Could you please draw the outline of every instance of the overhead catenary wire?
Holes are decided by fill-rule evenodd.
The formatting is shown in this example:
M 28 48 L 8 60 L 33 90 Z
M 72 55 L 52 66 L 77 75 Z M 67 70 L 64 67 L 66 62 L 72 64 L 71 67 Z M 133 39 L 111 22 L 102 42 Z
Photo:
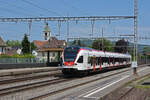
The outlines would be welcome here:
M 58 16 L 60 16 L 62 15 L 54 11 L 50 10 L 46 8 L 41 7 L 38 5 L 30 1 L 26 0 L 22 0 L 23 2 L 33 6 L 42 10 L 45 11 L 52 13 Z
M 17 8 L 17 12 L 18 12 L 22 11 L 20 12 L 29 16 L 34 16 L 34 15 L 30 13 L 31 14 L 27 13 L 27 11 L 24 7 L 20 6 L 17 5 L 12 3 L 13 2 L 1 1 L 0 2 L 4 4 L 2 5 L 9 5 L 7 6 Z M 21 11 L 18 11 L 19 10 Z
M 13 14 L 20 14 L 27 15 L 27 13 L 16 11 L 14 11 L 14 10 L 1 7 L 0 8 L 0 9 L 6 12 Z
M 79 9 L 79 8 L 71 4 L 67 4 L 67 2 L 65 0 L 60 0 L 62 2 L 62 4 L 64 4 L 66 8 L 66 6 L 71 7 L 72 9 L 76 10 L 84 14 L 88 15 L 88 13 L 87 12 L 83 11 L 83 9 Z M 66 4 L 67 4 L 67 5 Z

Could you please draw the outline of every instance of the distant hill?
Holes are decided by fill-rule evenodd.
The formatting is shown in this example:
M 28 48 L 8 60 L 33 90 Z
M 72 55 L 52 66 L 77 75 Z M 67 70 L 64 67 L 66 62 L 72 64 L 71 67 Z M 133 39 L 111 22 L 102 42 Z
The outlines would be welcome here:
M 89 47 L 93 44 L 94 40 L 86 39 L 84 40 L 80 40 L 81 44 L 82 44 L 86 47 Z M 70 41 L 69 43 L 70 47 L 73 43 L 73 41 Z
M 145 47 L 149 47 L 150 49 L 150 45 L 138 44 L 138 53 L 143 53 L 144 46 Z M 133 47 L 135 45 L 132 43 L 128 44 Z

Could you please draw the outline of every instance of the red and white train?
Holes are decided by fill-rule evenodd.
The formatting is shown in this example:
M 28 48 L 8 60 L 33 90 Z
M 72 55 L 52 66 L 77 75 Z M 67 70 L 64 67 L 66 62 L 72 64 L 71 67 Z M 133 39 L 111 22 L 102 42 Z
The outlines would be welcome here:
M 112 69 L 110 68 L 124 67 L 131 66 L 131 55 L 127 54 L 116 53 L 100 51 L 89 48 L 80 47 L 76 46 L 69 46 L 71 47 L 67 47 L 64 49 L 62 59 L 63 57 L 63 63 L 61 67 L 63 74 L 87 74 L 89 72 L 101 71 L 103 69 L 108 68 Z

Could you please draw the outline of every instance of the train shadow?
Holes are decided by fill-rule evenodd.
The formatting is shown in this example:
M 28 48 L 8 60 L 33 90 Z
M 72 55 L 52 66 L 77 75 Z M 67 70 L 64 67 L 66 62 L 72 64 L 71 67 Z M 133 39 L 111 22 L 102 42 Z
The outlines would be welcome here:
M 70 79 L 75 78 L 79 78 L 93 76 L 99 74 L 105 73 L 117 70 L 129 68 L 130 67 L 120 67 L 116 68 L 110 68 L 112 69 L 109 68 L 101 69 L 101 71 L 99 70 L 95 70 L 95 72 L 92 71 L 92 70 L 88 72 L 88 74 L 74 73 L 70 73 L 72 74 L 65 75 L 62 73 L 54 76 L 54 77 L 65 78 L 69 79 L 70 77 Z
M 122 67 L 118 68 L 110 68 L 112 69 L 108 68 L 103 69 L 100 71 L 98 71 L 89 73 L 89 75 L 93 75 L 105 73 L 117 70 L 129 68 L 130 67 Z

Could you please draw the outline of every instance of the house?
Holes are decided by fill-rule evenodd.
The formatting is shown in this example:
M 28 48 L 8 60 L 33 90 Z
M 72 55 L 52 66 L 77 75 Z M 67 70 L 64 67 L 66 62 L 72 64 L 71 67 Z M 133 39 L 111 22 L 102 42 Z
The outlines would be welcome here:
M 150 56 L 150 52 L 145 52 L 144 55 L 146 56 Z
M 49 38 L 51 39 L 42 41 L 36 40 L 33 41 L 34 45 L 38 48 L 36 50 L 37 54 L 37 58 L 38 58 L 44 61 L 49 62 L 59 62 L 61 54 L 63 50 L 66 45 L 66 44 L 65 40 L 59 40 L 55 37 L 51 37 Z
M 18 55 L 22 54 L 22 51 L 20 46 L 13 46 L 11 47 L 6 47 L 6 53 L 8 56 L 12 56 L 16 54 L 20 54 Z
M 51 35 L 51 31 L 48 25 L 48 24 L 47 22 L 43 32 L 44 38 L 44 40 L 43 41 L 35 40 L 33 42 L 36 47 L 37 47 L 36 52 L 33 53 L 37 55 L 35 56 L 41 60 L 39 61 L 47 62 L 47 64 L 53 66 L 53 65 L 56 66 L 61 62 L 61 55 L 64 48 L 65 46 L 66 48 L 66 44 L 65 40 L 59 40 L 55 37 L 52 37 Z
M 0 36 L 0 54 L 6 54 L 6 44 Z
M 34 40 L 33 42 L 36 47 L 37 47 L 36 50 L 33 51 L 35 52 L 34 55 L 38 58 L 39 58 L 40 61 L 45 62 L 46 62 L 47 58 L 47 52 L 42 52 L 38 50 L 42 49 L 42 47 L 48 42 L 44 40 L 45 41 L 38 40 Z

